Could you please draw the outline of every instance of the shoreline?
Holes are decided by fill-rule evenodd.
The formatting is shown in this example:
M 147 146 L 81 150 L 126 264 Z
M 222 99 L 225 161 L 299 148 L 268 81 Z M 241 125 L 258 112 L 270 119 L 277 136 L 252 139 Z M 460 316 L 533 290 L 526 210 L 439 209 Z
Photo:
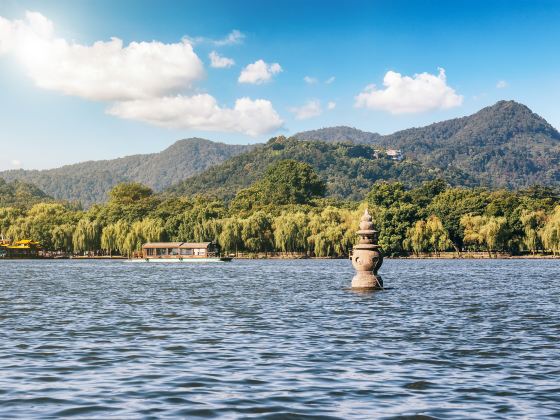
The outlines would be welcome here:
M 505 253 L 494 254 L 490 256 L 486 253 L 479 252 L 465 253 L 448 252 L 437 255 L 424 254 L 403 256 L 383 256 L 387 260 L 483 260 L 505 260 L 509 259 L 532 260 L 547 260 L 560 259 L 560 255 L 546 255 L 540 254 L 530 255 L 512 255 Z M 351 259 L 351 256 L 335 257 L 314 257 L 299 255 L 274 255 L 254 254 L 252 255 L 245 255 L 231 256 L 235 260 L 334 260 Z M 0 258 L 0 260 L 118 260 L 123 261 L 131 259 L 123 256 L 59 256 L 55 257 L 45 256 L 39 256 L 31 258 Z

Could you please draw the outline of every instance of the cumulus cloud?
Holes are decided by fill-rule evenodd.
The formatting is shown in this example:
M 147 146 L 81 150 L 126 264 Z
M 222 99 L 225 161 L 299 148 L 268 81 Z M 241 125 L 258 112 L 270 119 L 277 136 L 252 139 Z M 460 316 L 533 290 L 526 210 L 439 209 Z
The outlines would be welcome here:
M 507 88 L 509 85 L 505 80 L 501 80 L 497 82 L 496 87 L 496 88 L 501 89 Z
M 180 42 L 168 44 L 155 41 L 147 42 L 132 42 L 126 46 L 117 38 L 112 38 L 108 41 L 98 41 L 88 46 L 55 37 L 53 23 L 40 13 L 26 12 L 25 20 L 10 20 L 0 17 L 0 54 L 14 54 L 28 75 L 39 87 L 87 99 L 114 102 L 106 112 L 110 115 L 154 124 L 159 126 L 242 133 L 254 136 L 274 131 L 283 125 L 282 121 L 269 100 L 242 98 L 238 99 L 233 108 L 219 106 L 215 98 L 208 94 L 188 96 L 185 92 L 194 88 L 193 84 L 204 76 L 204 66 L 194 51 L 190 40 L 184 39 Z M 241 42 L 244 36 L 238 31 L 232 31 L 224 40 L 211 41 L 217 45 L 228 45 Z M 214 52 L 209 55 L 213 66 L 226 67 L 233 65 L 233 61 Z M 281 69 L 277 63 L 265 65 L 268 74 L 278 73 Z M 263 79 L 262 75 L 256 78 L 257 82 Z
M 320 101 L 316 100 L 311 100 L 300 107 L 295 107 L 289 108 L 290 112 L 294 113 L 296 119 L 301 120 L 312 118 L 318 116 L 322 114 L 322 109 Z
M 253 63 L 246 66 L 242 71 L 238 79 L 238 83 L 261 84 L 267 82 L 276 74 L 280 73 L 282 69 L 279 63 L 273 63 L 269 64 L 261 59 Z
M 107 112 L 112 115 L 122 118 L 141 121 L 159 126 L 173 128 L 184 128 L 202 130 L 230 132 L 237 132 L 253 136 L 271 132 L 281 127 L 283 122 L 274 109 L 270 101 L 261 99 L 253 100 L 246 98 L 237 99 L 233 108 L 226 108 L 219 106 L 215 98 L 208 94 L 200 94 L 192 96 L 179 96 L 135 100 L 118 103 L 112 106 Z
M 11 161 L 11 165 L 15 167 L 21 167 L 22 163 L 20 160 L 16 159 L 15 159 Z
M 188 87 L 196 80 L 204 76 L 203 64 L 187 41 L 171 44 L 165 44 L 157 41 L 145 42 L 132 42 L 125 47 L 122 40 L 113 37 L 108 41 L 98 41 L 90 45 L 83 45 L 54 37 L 54 24 L 40 13 L 27 12 L 25 20 L 9 21 L 3 18 L 0 22 L 0 51 L 14 53 L 24 68 L 27 74 L 39 87 L 93 100 L 124 100 L 157 96 Z
M 337 104 L 333 101 L 329 101 L 327 104 L 327 109 L 329 110 L 331 110 L 335 109 L 336 105 Z
M 225 57 L 220 56 L 217 52 L 213 51 L 209 54 L 209 57 L 211 61 L 211 67 L 218 68 L 227 68 L 233 66 L 235 63 L 233 59 Z
M 319 81 L 316 78 L 308 76 L 306 76 L 305 75 L 304 80 L 307 84 L 315 84 Z
M 326 80 L 325 83 L 327 84 L 331 84 L 335 81 L 335 77 L 333 76 L 332 76 Z
M 457 94 L 454 89 L 447 85 L 445 70 L 440 67 L 438 75 L 426 73 L 415 74 L 412 78 L 393 71 L 387 71 L 383 81 L 384 89 L 379 89 L 374 85 L 369 85 L 360 94 L 355 97 L 355 106 L 359 108 L 366 108 L 387 111 L 393 114 L 416 113 L 439 109 L 447 109 L 462 105 L 463 96 Z

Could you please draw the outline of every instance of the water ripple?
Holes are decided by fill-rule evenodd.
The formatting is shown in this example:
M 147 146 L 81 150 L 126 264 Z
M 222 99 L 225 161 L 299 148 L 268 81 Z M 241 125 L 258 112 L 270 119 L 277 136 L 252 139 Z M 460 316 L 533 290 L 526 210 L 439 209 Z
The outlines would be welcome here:
M 436 261 L 388 260 L 382 269 L 388 291 L 361 294 L 348 289 L 353 274 L 349 261 L 239 261 L 218 265 L 148 265 L 109 261 L 0 261 L 3 272 L 0 293 L 0 418 L 77 418 L 98 419 L 199 417 L 283 419 L 348 418 L 539 418 L 560 416 L 560 363 L 558 339 L 560 332 L 560 260 Z

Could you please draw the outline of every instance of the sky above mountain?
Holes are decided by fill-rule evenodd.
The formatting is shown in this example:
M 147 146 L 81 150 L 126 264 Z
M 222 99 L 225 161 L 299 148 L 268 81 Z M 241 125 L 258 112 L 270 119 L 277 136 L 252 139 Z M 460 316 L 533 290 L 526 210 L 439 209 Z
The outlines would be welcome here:
M 560 2 L 554 1 L 282 1 L 61 1 L 30 1 L 0 0 L 0 169 L 53 167 L 72 162 L 159 151 L 180 138 L 197 136 L 233 143 L 263 142 L 272 136 L 327 126 L 347 125 L 384 134 L 468 114 L 504 98 L 524 103 L 559 129 L 560 65 Z

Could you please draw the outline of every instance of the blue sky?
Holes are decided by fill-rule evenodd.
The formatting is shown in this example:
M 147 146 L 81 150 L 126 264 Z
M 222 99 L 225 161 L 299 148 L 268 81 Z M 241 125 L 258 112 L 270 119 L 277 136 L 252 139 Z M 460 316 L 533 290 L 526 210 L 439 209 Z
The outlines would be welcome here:
M 560 129 L 560 1 L 366 1 L 114 1 L 0 1 L 0 168 L 48 168 L 81 161 L 160 151 L 178 139 L 195 136 L 231 143 L 259 143 L 273 136 L 333 125 L 349 125 L 365 130 L 386 133 L 472 113 L 501 99 L 513 99 L 525 104 Z M 213 51 L 218 59 L 213 68 L 209 54 Z

